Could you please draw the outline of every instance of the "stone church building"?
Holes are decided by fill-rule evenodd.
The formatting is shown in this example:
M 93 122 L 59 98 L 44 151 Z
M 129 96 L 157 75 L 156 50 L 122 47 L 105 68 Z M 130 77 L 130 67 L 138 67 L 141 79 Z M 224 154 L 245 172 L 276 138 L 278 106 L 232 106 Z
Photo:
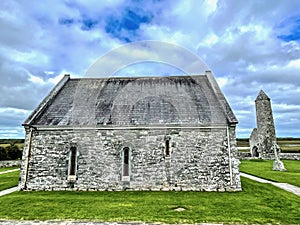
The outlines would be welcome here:
M 23 124 L 26 133 L 19 187 L 24 190 L 179 190 L 210 191 L 237 191 L 241 190 L 235 131 L 237 120 L 211 72 L 207 71 L 204 75 L 188 76 L 109 78 L 88 78 L 74 79 L 67 75 L 59 82 Z

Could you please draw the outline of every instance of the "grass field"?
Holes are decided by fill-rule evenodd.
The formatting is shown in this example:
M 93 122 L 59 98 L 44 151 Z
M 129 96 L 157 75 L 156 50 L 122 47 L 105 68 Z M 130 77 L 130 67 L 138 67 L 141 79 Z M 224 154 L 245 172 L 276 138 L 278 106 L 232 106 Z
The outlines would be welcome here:
M 283 152 L 299 152 L 300 154 L 300 139 L 291 139 L 293 140 L 285 139 L 278 139 L 277 142 Z
M 293 153 L 294 152 L 299 152 L 300 154 L 300 138 L 277 138 L 277 142 L 283 152 L 289 152 Z M 241 151 L 249 151 L 249 139 L 247 138 L 237 138 L 237 144 L 240 152 Z
M 69 220 L 67 219 L 78 220 L 115 221 L 135 221 L 154 222 L 177 223 L 201 223 L 206 222 L 217 223 L 221 222 L 226 223 L 249 223 L 264 224 L 268 223 L 275 224 L 300 224 L 300 218 L 299 210 L 300 206 L 300 199 L 294 195 L 268 184 L 262 184 L 242 178 L 243 191 L 234 193 L 196 192 L 95 192 L 17 192 L 0 198 L 0 219 L 35 220 Z M 180 212 L 173 210 L 180 207 L 186 209 Z
M 3 190 L 13 187 L 18 185 L 18 181 L 20 172 L 19 171 L 15 171 L 15 172 L 6 173 L 4 174 L 0 174 L 0 191 Z
M 6 167 L 4 168 L 0 168 L 0 172 L 8 171 L 9 170 L 17 169 L 20 167 Z
M 288 170 L 285 172 L 273 171 L 272 169 L 274 160 L 242 160 L 240 166 L 240 171 L 273 181 L 284 183 L 289 183 L 297 186 L 300 187 L 300 161 L 294 160 L 281 160 L 284 162 L 285 168 Z
M 18 147 L 21 151 L 24 147 L 24 143 L 17 143 L 14 145 L 18 146 Z M 9 146 L 12 144 L 6 143 L 2 144 L 0 144 L 0 147 L 4 147 L 4 148 Z

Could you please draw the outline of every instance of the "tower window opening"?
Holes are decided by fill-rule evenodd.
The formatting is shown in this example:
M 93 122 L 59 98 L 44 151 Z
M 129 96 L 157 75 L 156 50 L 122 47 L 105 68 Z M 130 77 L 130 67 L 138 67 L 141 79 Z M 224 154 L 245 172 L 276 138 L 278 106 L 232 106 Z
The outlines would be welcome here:
M 171 141 L 167 140 L 165 142 L 165 152 L 166 156 L 170 156 L 170 142 Z

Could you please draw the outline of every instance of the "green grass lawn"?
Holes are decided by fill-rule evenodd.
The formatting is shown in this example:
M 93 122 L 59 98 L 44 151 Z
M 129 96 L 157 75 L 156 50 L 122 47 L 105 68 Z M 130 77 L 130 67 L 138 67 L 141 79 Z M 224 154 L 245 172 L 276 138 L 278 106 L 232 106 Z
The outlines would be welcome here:
M 262 178 L 283 183 L 289 183 L 297 186 L 300 187 L 300 161 L 294 160 L 281 160 L 284 162 L 285 168 L 288 170 L 284 172 L 274 171 L 272 169 L 274 160 L 242 160 L 241 163 L 240 167 L 240 171 L 243 172 L 257 176 Z
M 0 174 L 0 191 L 3 190 L 13 187 L 18 185 L 18 182 L 20 171 L 14 171 L 16 172 L 11 172 L 3 174 Z M 1 205 L 0 207 L 1 209 Z
M 300 218 L 299 210 L 300 206 L 300 198 L 290 193 L 277 188 L 268 184 L 261 184 L 242 177 L 243 191 L 230 193 L 202 192 L 130 192 L 130 191 L 118 192 L 17 192 L 4 196 L 0 197 L 0 219 L 25 220 L 82 220 L 105 221 L 133 221 L 154 222 L 177 223 L 201 223 L 205 222 L 218 223 L 249 223 L 264 224 L 268 223 L 273 224 L 300 224 Z M 180 212 L 173 210 L 179 207 L 186 209 Z

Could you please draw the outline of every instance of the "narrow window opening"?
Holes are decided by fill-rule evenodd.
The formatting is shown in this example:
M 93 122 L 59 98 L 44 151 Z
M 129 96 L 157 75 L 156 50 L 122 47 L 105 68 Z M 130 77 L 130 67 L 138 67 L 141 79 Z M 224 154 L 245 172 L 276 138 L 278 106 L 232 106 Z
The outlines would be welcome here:
M 70 155 L 69 170 L 69 178 L 70 180 L 74 180 L 75 179 L 76 171 L 76 159 L 77 151 L 76 147 L 71 147 L 70 151 Z
M 126 146 L 123 150 L 123 176 L 129 176 L 129 148 L 127 147 Z
M 170 156 L 170 148 L 169 143 L 170 145 L 169 140 L 166 140 L 165 143 L 165 152 L 166 156 Z

